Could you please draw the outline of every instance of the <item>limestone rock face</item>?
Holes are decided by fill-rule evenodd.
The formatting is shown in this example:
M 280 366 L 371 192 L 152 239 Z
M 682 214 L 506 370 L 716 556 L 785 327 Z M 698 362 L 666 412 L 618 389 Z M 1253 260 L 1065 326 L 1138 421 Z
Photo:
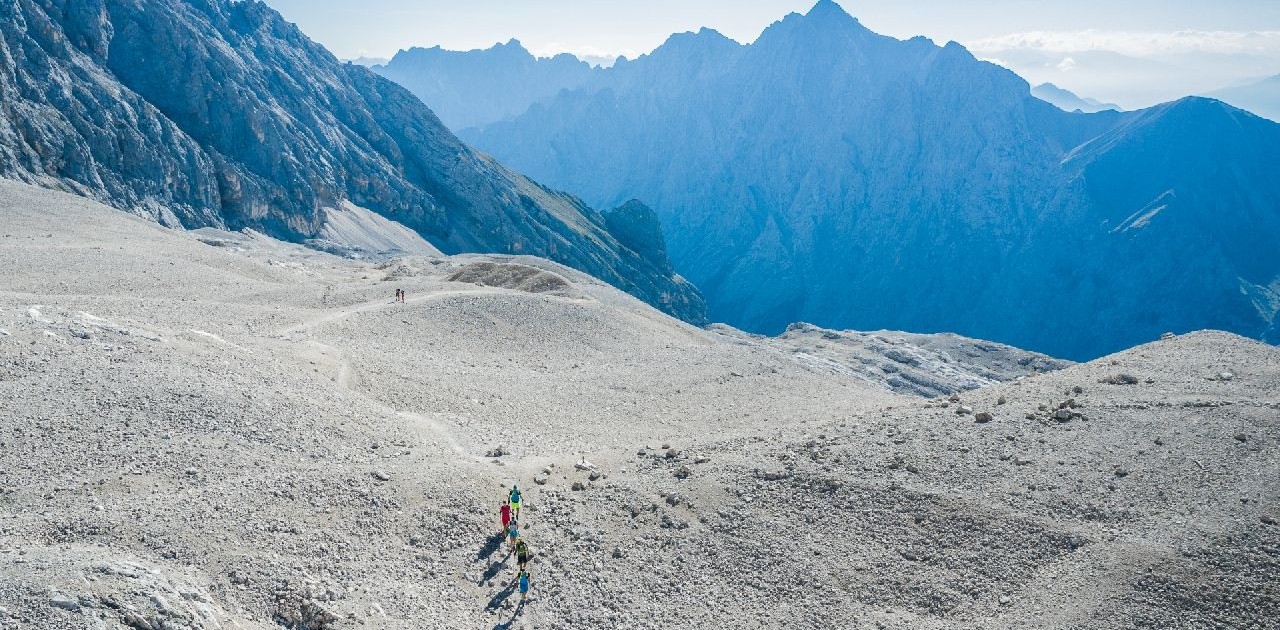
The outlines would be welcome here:
M 702 298 L 693 286 L 621 244 L 608 232 L 602 215 L 571 196 L 549 190 L 465 146 L 412 94 L 364 67 L 342 63 L 261 2 L 214 0 L 116 0 L 68 1 L 0 0 L 0 175 L 77 192 L 175 227 L 251 228 L 299 243 L 318 236 L 328 210 L 348 202 L 406 225 L 446 253 L 477 252 L 536 254 L 585 271 L 696 324 L 706 320 Z

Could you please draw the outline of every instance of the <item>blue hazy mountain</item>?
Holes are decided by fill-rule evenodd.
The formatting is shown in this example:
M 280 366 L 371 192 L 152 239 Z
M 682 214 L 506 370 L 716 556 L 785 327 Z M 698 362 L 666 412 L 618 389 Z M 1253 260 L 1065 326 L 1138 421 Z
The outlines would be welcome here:
M 1032 96 L 1027 82 L 1004 68 L 977 60 L 959 44 L 936 45 L 925 37 L 902 41 L 873 33 L 833 2 L 823 0 L 806 15 L 793 14 L 772 25 L 752 45 L 742 45 L 710 30 L 676 35 L 651 54 L 620 63 L 514 119 L 463 131 L 461 137 L 536 177 L 606 208 L 636 197 L 658 209 L 674 264 L 707 295 L 712 319 L 761 333 L 777 333 L 796 320 L 834 328 L 953 331 L 1076 359 L 1093 357 L 1171 332 L 1212 327 L 1276 341 L 1280 295 L 1280 126 L 1213 100 L 1191 98 L 1136 112 L 1069 113 Z
M 326 209 L 348 201 L 407 225 L 445 252 L 523 253 L 543 256 L 591 273 L 669 312 L 694 322 L 705 321 L 705 308 L 697 290 L 672 272 L 669 259 L 645 257 L 666 250 L 652 246 L 627 247 L 607 230 L 608 218 L 573 197 L 544 187 L 462 144 L 413 94 L 362 66 L 341 62 L 261 2 L 220 0 L 87 0 L 80 2 L 0 1 L 0 175 L 75 191 L 176 227 L 254 228 L 285 240 L 304 241 L 320 232 Z
M 1065 111 L 1071 112 L 1080 111 L 1086 113 L 1093 113 L 1108 110 L 1121 110 L 1118 105 L 1111 103 L 1105 103 L 1089 97 L 1081 97 L 1070 91 L 1050 83 L 1044 83 L 1031 88 L 1032 95 L 1056 106 Z
M 1216 98 L 1274 121 L 1280 121 L 1280 74 L 1257 81 L 1227 88 L 1210 93 L 1209 96 Z
M 439 47 L 403 49 L 384 65 L 374 66 L 374 71 L 399 83 L 427 103 L 449 128 L 457 129 L 509 119 L 524 112 L 534 103 L 553 96 L 563 89 L 578 87 L 591 77 L 594 68 L 566 52 L 549 58 L 536 58 L 515 39 L 503 44 L 498 44 L 488 49 L 462 52 L 446 50 Z

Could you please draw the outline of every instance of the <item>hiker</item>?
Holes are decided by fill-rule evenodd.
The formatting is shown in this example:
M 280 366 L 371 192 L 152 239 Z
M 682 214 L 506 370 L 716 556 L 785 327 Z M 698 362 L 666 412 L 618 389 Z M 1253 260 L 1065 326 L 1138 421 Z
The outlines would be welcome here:
M 509 495 L 509 500 L 513 514 L 513 518 L 518 518 L 521 507 L 521 495 L 518 486 L 514 483 Z
M 521 594 L 521 600 L 524 601 L 530 588 L 530 577 L 528 571 L 522 569 L 518 578 L 519 589 Z
M 516 518 L 512 518 L 507 529 L 510 545 L 514 548 L 519 538 L 518 522 Z
M 500 507 L 501 529 L 500 531 L 504 533 L 508 531 L 508 526 L 511 520 L 511 507 L 508 502 L 504 501 Z
M 516 549 L 518 568 L 519 571 L 524 571 L 529 560 L 529 550 L 527 545 L 522 538 L 517 540 L 516 545 Z

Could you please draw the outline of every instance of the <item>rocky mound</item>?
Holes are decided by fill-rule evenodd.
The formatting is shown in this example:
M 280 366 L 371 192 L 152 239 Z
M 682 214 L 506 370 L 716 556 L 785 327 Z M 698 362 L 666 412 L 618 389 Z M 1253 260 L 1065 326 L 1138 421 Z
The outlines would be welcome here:
M 899 393 L 927 397 L 942 396 L 1062 369 L 1072 363 L 997 343 L 973 339 L 951 334 L 917 334 L 887 331 L 869 332 L 828 330 L 805 323 L 795 323 L 782 334 L 773 338 L 744 333 L 723 325 L 713 325 L 710 329 L 721 334 L 779 348 L 800 362 L 836 375 L 851 377 Z
M 490 262 L 475 262 L 466 265 L 449 276 L 448 280 L 454 282 L 465 282 L 485 286 L 509 289 L 531 293 L 547 293 L 559 295 L 574 295 L 569 282 L 562 277 L 551 272 L 518 264 Z

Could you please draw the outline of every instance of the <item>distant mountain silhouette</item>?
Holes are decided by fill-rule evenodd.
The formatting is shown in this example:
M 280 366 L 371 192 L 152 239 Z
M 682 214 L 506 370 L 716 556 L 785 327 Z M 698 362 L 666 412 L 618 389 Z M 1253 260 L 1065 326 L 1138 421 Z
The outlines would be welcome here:
M 547 189 L 464 145 L 413 94 L 363 67 L 340 62 L 261 2 L 218 0 L 105 0 L 44 3 L 19 0 L 0 1 L 0 175 L 75 191 L 173 226 L 251 228 L 298 242 L 320 235 L 328 210 L 349 202 L 404 224 L 444 251 L 536 254 L 584 270 L 690 322 L 705 322 L 705 307 L 696 289 L 671 272 L 670 260 L 646 258 L 659 248 L 632 251 L 607 230 L 605 216 L 568 195 Z
M 1121 110 L 1118 105 L 1111 103 L 1104 103 L 1092 98 L 1081 97 L 1070 91 L 1059 87 L 1051 83 L 1043 83 L 1032 88 L 1031 93 L 1038 98 L 1054 105 L 1065 111 L 1072 112 L 1077 111 L 1092 113 L 1108 110 Z
M 656 207 L 666 228 L 666 241 L 677 268 L 703 289 L 714 318 L 757 332 L 777 333 L 796 320 L 831 328 L 955 331 L 1075 359 L 1090 358 L 1174 331 L 1213 327 L 1276 341 L 1280 292 L 1280 126 L 1212 100 L 1192 98 L 1136 112 L 1068 113 L 1032 96 L 1028 83 L 1004 68 L 977 60 L 958 43 L 938 46 L 923 37 L 902 41 L 872 33 L 834 3 L 824 0 L 805 15 L 793 14 L 770 26 L 752 45 L 741 45 L 711 30 L 676 35 L 652 53 L 594 74 L 589 82 L 532 107 L 516 119 L 463 131 L 460 136 L 537 177 L 607 208 L 636 197 Z
M 565 53 L 549 58 L 537 58 L 524 48 L 519 41 L 513 39 L 505 44 L 498 44 L 488 49 L 464 52 L 444 50 L 438 46 L 430 48 L 413 48 L 398 52 L 387 64 L 373 67 L 374 71 L 401 84 L 429 105 L 448 127 L 457 129 L 509 119 L 524 112 L 534 103 L 556 95 L 560 90 L 579 86 L 591 76 L 593 69 L 589 64 Z
M 1254 82 L 1211 92 L 1209 96 L 1223 101 L 1274 121 L 1280 121 L 1280 74 Z

